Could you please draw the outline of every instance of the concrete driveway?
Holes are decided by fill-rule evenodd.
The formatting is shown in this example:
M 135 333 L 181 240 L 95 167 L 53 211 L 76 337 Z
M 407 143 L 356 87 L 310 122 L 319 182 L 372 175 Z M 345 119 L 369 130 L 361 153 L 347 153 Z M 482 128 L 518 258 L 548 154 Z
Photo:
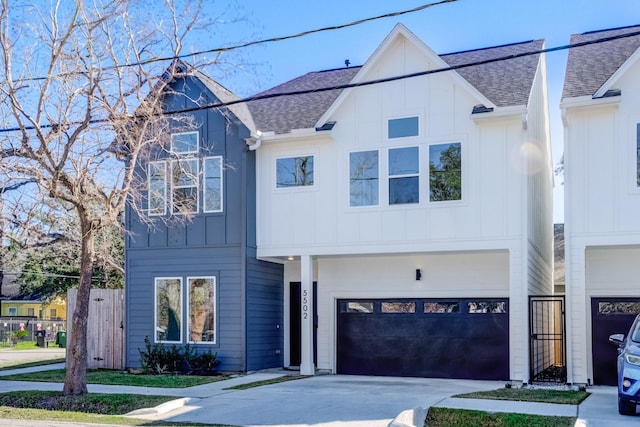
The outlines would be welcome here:
M 311 426 L 386 427 L 400 412 L 420 406 L 424 408 L 434 405 L 453 394 L 504 387 L 504 382 L 409 378 L 393 378 L 358 376 L 323 375 L 240 391 L 220 390 L 207 397 L 197 399 L 172 412 L 146 418 L 174 421 L 213 423 L 247 426 Z

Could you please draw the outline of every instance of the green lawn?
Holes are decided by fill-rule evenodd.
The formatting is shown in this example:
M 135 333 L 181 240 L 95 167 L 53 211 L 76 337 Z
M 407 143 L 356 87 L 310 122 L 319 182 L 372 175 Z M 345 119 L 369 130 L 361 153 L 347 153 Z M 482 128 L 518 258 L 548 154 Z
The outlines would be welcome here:
M 145 375 L 131 374 L 126 372 L 110 370 L 87 370 L 87 384 L 96 384 L 155 387 L 174 388 L 184 388 L 228 379 L 229 377 L 224 375 L 208 376 L 174 375 Z M 48 382 L 64 382 L 65 374 L 65 369 L 52 370 L 10 375 L 0 377 L 0 380 L 23 381 Z
M 256 387 L 267 385 L 280 383 L 295 380 L 306 378 L 310 378 L 309 377 L 297 375 L 290 376 L 284 376 L 267 380 L 257 381 L 249 383 L 241 384 L 234 386 L 223 389 L 225 390 L 243 390 Z
M 576 417 L 558 417 L 520 414 L 506 413 L 490 413 L 478 411 L 444 408 L 432 408 L 429 409 L 424 425 L 426 427 L 520 427 L 524 426 L 529 427 L 573 427 L 576 421 Z
M 585 391 L 562 390 L 544 389 L 514 388 L 502 388 L 496 390 L 459 394 L 451 397 L 464 398 L 503 400 L 535 402 L 578 405 L 591 394 Z

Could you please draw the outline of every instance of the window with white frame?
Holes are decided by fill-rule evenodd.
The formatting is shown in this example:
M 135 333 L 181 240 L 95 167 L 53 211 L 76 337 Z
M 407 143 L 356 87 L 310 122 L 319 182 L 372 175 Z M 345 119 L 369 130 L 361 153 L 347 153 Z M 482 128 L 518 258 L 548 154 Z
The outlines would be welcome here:
M 216 343 L 215 313 L 216 307 L 215 282 L 215 277 L 190 277 L 187 279 L 188 287 L 188 314 L 187 318 L 188 322 L 188 338 L 189 342 L 200 343 Z
M 377 150 L 352 152 L 349 159 L 350 167 L 350 206 L 369 206 L 378 205 L 379 201 L 379 158 Z
M 419 119 L 416 115 L 412 117 L 408 117 L 391 119 L 388 120 L 387 135 L 389 139 L 410 137 L 419 136 Z
M 171 152 L 175 154 L 198 153 L 199 149 L 199 134 L 196 130 L 196 132 L 191 132 L 173 133 L 171 136 Z
M 148 201 L 148 211 L 149 215 L 162 215 L 166 214 L 166 162 L 150 162 L 148 170 L 148 186 L 149 190 Z
M 172 170 L 172 190 L 171 188 L 173 213 L 198 213 L 198 159 L 173 160 L 171 164 Z
M 461 145 L 460 141 L 455 143 L 434 144 L 429 146 L 429 169 L 430 201 L 434 202 L 445 201 L 454 201 L 462 199 L 462 168 Z
M 314 156 L 302 156 L 300 157 L 280 158 L 276 160 L 276 181 L 277 188 L 284 188 L 304 186 L 310 186 L 314 185 Z
M 155 334 L 154 332 L 155 342 L 182 342 L 182 278 L 173 277 L 171 278 L 155 278 Z
M 388 165 L 389 177 L 389 204 L 402 204 L 419 203 L 419 151 L 418 147 L 406 147 L 389 149 Z
M 208 157 L 203 159 L 204 179 L 204 201 L 203 212 L 218 212 L 222 211 L 222 157 L 218 156 L 219 157 Z
M 17 316 L 17 307 L 8 307 L 8 315 L 11 316 Z

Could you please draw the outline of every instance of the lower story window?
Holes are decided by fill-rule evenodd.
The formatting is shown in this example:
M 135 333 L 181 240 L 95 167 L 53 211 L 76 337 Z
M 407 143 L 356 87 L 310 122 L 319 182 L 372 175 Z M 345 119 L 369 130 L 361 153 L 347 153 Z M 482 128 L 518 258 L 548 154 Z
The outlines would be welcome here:
M 155 281 L 155 342 L 182 342 L 181 332 L 182 318 L 182 278 L 157 278 Z
M 215 277 L 192 277 L 188 279 L 188 300 L 189 342 L 204 342 L 213 343 L 216 341 L 215 332 Z
M 186 342 L 195 343 L 205 343 L 212 344 L 216 342 L 216 329 L 215 325 L 216 305 L 216 278 L 212 276 L 188 277 L 186 281 L 186 289 L 183 288 L 183 277 L 177 277 L 155 278 L 155 342 L 178 343 Z

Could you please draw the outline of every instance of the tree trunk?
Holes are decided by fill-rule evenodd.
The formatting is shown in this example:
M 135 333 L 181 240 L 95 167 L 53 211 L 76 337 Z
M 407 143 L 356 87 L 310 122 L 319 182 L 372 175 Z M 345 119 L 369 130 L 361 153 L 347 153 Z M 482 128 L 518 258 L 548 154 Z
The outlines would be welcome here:
M 86 376 L 87 364 L 87 325 L 93 267 L 95 231 L 90 221 L 83 212 L 79 212 L 82 233 L 81 246 L 80 280 L 78 286 L 76 306 L 72 318 L 72 326 L 66 360 L 66 375 L 63 390 L 63 395 L 79 395 L 87 393 L 87 380 Z

